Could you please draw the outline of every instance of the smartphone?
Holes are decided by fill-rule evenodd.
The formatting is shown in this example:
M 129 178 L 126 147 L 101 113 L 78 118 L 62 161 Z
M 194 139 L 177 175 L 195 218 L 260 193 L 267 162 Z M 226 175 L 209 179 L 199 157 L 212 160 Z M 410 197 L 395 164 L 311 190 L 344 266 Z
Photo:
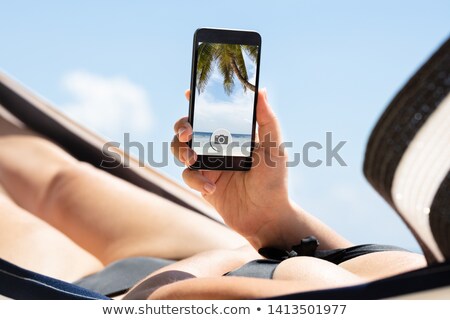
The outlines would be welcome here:
M 189 121 L 193 129 L 193 134 L 189 146 L 197 153 L 197 161 L 189 168 L 200 170 L 230 170 L 239 171 L 250 170 L 252 165 L 252 153 L 254 148 L 256 117 L 256 107 L 257 101 L 260 63 L 261 37 L 257 32 L 236 30 L 203 28 L 196 30 L 194 36 L 190 93 Z

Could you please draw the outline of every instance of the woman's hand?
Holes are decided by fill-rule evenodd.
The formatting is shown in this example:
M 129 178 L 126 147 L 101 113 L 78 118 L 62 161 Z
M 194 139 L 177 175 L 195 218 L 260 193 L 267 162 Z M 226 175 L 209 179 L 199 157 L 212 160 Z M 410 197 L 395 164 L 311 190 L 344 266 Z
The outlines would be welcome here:
M 330 229 L 295 205 L 290 202 L 288 194 L 287 175 L 287 155 L 283 147 L 280 127 L 277 119 L 267 100 L 266 90 L 261 90 L 258 95 L 256 115 L 258 127 L 256 146 L 253 152 L 253 164 L 250 171 L 200 171 L 185 169 L 183 173 L 183 178 L 187 185 L 200 192 L 207 201 L 212 204 L 224 220 L 226 224 L 246 238 L 256 249 L 266 246 L 277 247 L 283 249 L 290 249 L 292 245 L 298 244 L 302 238 L 313 234 L 321 240 L 323 248 L 332 247 L 346 243 Z M 186 116 L 175 123 L 174 129 L 176 134 L 172 143 L 172 151 L 177 158 L 188 166 L 193 164 L 196 160 L 196 153 L 186 144 L 192 137 L 193 131 Z M 189 90 L 185 96 L 189 98 Z
M 223 218 L 226 224 L 245 237 L 253 244 L 259 247 L 268 243 L 263 244 L 259 238 L 265 231 L 265 227 L 275 228 L 273 222 L 278 220 L 290 211 L 290 205 L 287 188 L 287 170 L 286 166 L 287 156 L 283 148 L 280 127 L 274 113 L 268 103 L 266 90 L 259 91 L 257 107 L 258 141 L 253 153 L 253 165 L 250 171 L 197 171 L 186 168 L 183 173 L 183 178 L 187 185 L 196 190 L 201 192 L 205 199 L 212 204 Z M 191 138 L 193 132 L 188 120 L 185 116 L 177 122 L 174 127 L 176 135 L 172 144 L 174 155 L 187 165 L 192 165 L 196 159 L 196 153 L 186 145 Z M 189 90 L 185 95 L 189 98 Z M 273 242 L 265 240 L 262 242 Z

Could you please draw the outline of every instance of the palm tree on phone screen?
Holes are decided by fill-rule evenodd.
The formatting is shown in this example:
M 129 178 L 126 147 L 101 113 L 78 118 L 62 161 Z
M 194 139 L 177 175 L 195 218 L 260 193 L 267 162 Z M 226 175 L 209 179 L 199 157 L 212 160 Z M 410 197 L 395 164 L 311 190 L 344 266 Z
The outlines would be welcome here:
M 245 63 L 244 54 L 246 54 L 254 63 L 257 60 L 258 46 L 231 44 L 224 44 L 203 42 L 199 44 L 198 48 L 197 73 L 197 89 L 199 94 L 204 91 L 216 64 L 219 72 L 223 80 L 223 87 L 226 94 L 230 95 L 232 92 L 235 84 L 234 80 L 235 76 L 239 81 L 245 93 L 247 89 L 255 92 L 255 85 L 249 82 L 247 68 Z

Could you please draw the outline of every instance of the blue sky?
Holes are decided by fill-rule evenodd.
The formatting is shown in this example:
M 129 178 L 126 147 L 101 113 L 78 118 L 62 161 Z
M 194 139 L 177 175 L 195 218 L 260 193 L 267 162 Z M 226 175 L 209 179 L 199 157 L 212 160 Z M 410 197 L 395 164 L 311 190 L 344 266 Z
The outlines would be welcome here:
M 333 132 L 334 142 L 347 141 L 340 154 L 349 166 L 339 166 L 311 168 L 301 165 L 290 169 L 290 192 L 294 200 L 356 243 L 376 242 L 394 244 L 417 250 L 417 244 L 395 214 L 371 188 L 362 176 L 362 164 L 366 141 L 371 130 L 384 108 L 409 77 L 450 33 L 450 1 L 279 1 L 275 2 L 249 1 L 127 1 L 0 1 L 0 68 L 16 78 L 81 121 L 120 142 L 124 131 L 131 132 L 131 138 L 144 142 L 152 139 L 158 146 L 172 138 L 173 121 L 188 113 L 188 105 L 183 94 L 190 81 L 192 35 L 197 28 L 206 26 L 257 30 L 263 38 L 259 86 L 267 88 L 269 98 L 281 121 L 285 140 L 294 142 L 293 151 L 301 151 L 301 146 L 310 140 L 324 144 L 326 131 Z M 172 163 L 162 171 L 180 181 L 181 169 Z M 324 158 L 324 154 L 318 151 L 310 157 Z M 156 159 L 162 150 L 154 150 Z

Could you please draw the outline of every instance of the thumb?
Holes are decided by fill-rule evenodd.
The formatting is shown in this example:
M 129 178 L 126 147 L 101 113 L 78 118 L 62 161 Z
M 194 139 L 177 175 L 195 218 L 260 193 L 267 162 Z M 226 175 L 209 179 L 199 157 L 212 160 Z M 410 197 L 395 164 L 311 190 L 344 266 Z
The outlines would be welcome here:
M 258 126 L 258 134 L 261 146 L 264 147 L 272 148 L 276 147 L 276 150 L 281 145 L 282 141 L 281 129 L 277 118 L 274 112 L 271 108 L 267 98 L 267 93 L 266 89 L 263 89 L 258 92 L 258 96 L 257 109 L 256 115 Z

